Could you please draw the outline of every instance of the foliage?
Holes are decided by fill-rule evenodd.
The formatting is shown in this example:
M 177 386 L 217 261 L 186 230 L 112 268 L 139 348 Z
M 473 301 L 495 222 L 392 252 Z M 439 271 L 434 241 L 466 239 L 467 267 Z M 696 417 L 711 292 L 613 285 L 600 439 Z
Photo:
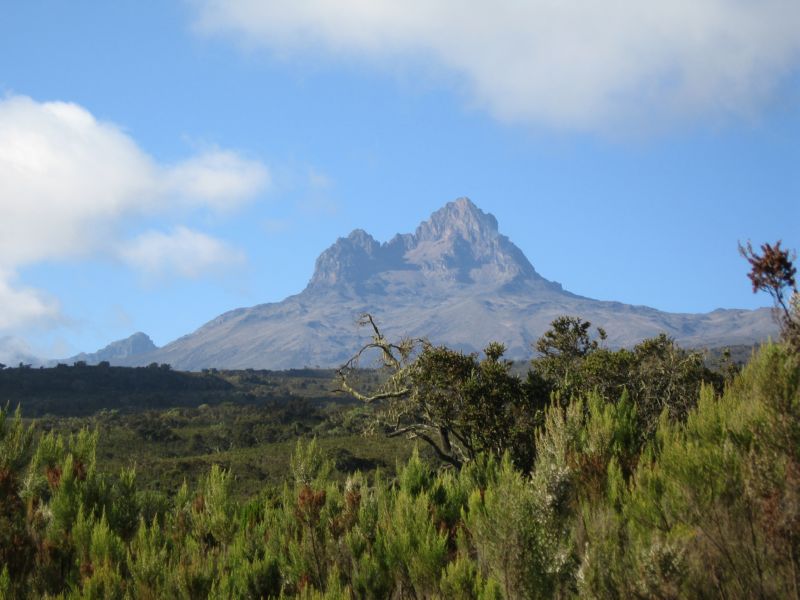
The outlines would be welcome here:
M 422 340 L 405 340 L 393 345 L 385 339 L 371 316 L 365 315 L 364 320 L 374 331 L 373 341 L 366 345 L 339 372 L 340 390 L 368 403 L 381 403 L 381 409 L 376 412 L 376 424 L 391 437 L 404 435 L 411 439 L 424 440 L 442 462 L 458 468 L 474 460 L 479 453 L 489 452 L 498 455 L 509 452 L 517 465 L 525 469 L 532 465 L 533 455 L 531 443 L 542 402 L 512 371 L 512 362 L 502 359 L 506 349 L 500 343 L 491 343 L 484 351 L 485 357 L 481 360 L 474 354 L 466 354 L 441 346 L 434 346 Z M 388 371 L 382 384 L 370 393 L 354 387 L 353 381 L 358 375 L 358 360 L 366 350 L 380 349 L 384 368 Z
M 0 517 L 1 597 L 150 598 L 278 598 L 446 598 L 469 599 L 589 597 L 788 597 L 799 588 L 800 522 L 800 358 L 788 345 L 769 345 L 719 394 L 705 385 L 683 419 L 671 417 L 666 405 L 650 440 L 641 444 L 639 408 L 627 391 L 611 403 L 597 390 L 564 404 L 558 397 L 545 409 L 535 438 L 536 458 L 530 472 L 517 468 L 511 452 L 487 448 L 458 470 L 437 470 L 415 453 L 398 468 L 395 480 L 352 473 L 345 481 L 337 480 L 320 442 L 297 443 L 288 479 L 280 492 L 239 501 L 232 495 L 233 473 L 215 465 L 193 485 L 184 484 L 172 500 L 155 505 L 140 492 L 136 470 L 126 469 L 114 478 L 97 469 L 98 433 L 84 429 L 75 434 L 45 433 L 31 446 L 31 433 L 19 417 L 0 410 L 0 439 L 4 470 Z M 666 342 L 637 352 L 646 358 L 671 349 Z M 499 349 L 484 361 L 490 369 L 501 367 Z
M 377 405 L 374 425 L 389 437 L 403 436 L 424 441 L 441 461 L 459 469 L 483 452 L 499 457 L 508 451 L 515 466 L 527 472 L 533 467 L 537 450 L 534 434 L 552 397 L 564 408 L 573 400 L 596 394 L 605 402 L 617 403 L 624 397 L 636 414 L 639 445 L 652 439 L 662 414 L 674 421 L 683 421 L 696 403 L 702 384 L 713 384 L 719 392 L 736 371 L 730 367 L 725 374 L 707 369 L 702 354 L 681 349 L 665 334 L 642 341 L 632 349 L 609 350 L 601 345 L 607 335 L 601 327 L 593 338 L 590 323 L 577 317 L 559 316 L 535 345 L 540 355 L 532 361 L 525 381 L 512 371 L 513 363 L 503 359 L 504 345 L 492 342 L 484 351 L 484 358 L 417 340 L 387 341 L 370 314 L 362 321 L 374 331 L 373 339 L 338 371 L 340 390 L 370 405 Z M 358 386 L 360 359 L 369 351 L 378 351 L 385 373 L 381 385 Z
M 536 344 L 542 355 L 532 361 L 528 379 L 529 385 L 555 395 L 564 406 L 571 399 L 597 393 L 607 402 L 616 402 L 624 395 L 634 404 L 639 421 L 639 431 L 642 441 L 652 438 L 663 411 L 673 420 L 682 421 L 696 402 L 702 384 L 711 384 L 721 391 L 724 379 L 723 375 L 706 368 L 702 354 L 679 348 L 673 340 L 664 334 L 642 341 L 632 349 L 611 350 L 601 347 L 597 340 L 590 340 L 588 333 L 591 324 L 578 318 L 562 317 L 553 322 L 553 326 Z M 601 330 L 600 340 L 604 339 L 605 333 Z
M 228 370 L 206 369 L 202 373 L 173 371 L 162 367 L 117 367 L 102 363 L 95 366 L 77 362 L 73 365 L 60 364 L 51 368 L 6 368 L 0 364 L 0 398 L 13 404 L 24 402 L 26 416 L 86 417 L 100 410 L 114 410 L 125 413 L 136 413 L 145 409 L 160 410 L 181 407 L 214 406 L 229 402 L 247 405 L 261 404 L 282 405 L 306 402 L 321 404 L 341 401 L 331 391 L 334 371 L 321 369 L 293 369 L 285 371 L 255 370 Z
M 332 464 L 332 477 L 343 480 L 357 469 L 369 474 L 378 468 L 393 475 L 396 460 L 405 461 L 413 449 L 413 442 L 398 437 L 376 445 L 373 437 L 363 435 L 366 418 L 363 407 L 338 403 L 333 405 L 297 399 L 291 402 L 235 403 L 132 412 L 102 411 L 90 417 L 38 418 L 33 442 L 50 432 L 64 436 L 75 435 L 85 427 L 99 432 L 96 456 L 97 468 L 118 478 L 118 474 L 135 466 L 137 485 L 136 499 L 149 522 L 169 496 L 176 493 L 185 479 L 191 485 L 196 485 L 214 464 L 232 472 L 231 493 L 239 500 L 263 493 L 277 494 L 286 478 L 297 440 L 315 439 Z
M 593 339 L 590 333 L 591 323 L 578 317 L 560 316 L 553 321 L 549 330 L 544 333 L 534 346 L 540 357 L 536 362 L 536 373 L 567 399 L 581 390 L 583 379 L 581 367 L 584 359 L 600 349 L 600 343 L 606 339 L 607 333 L 601 328 L 597 328 L 597 338 Z
M 800 294 L 797 287 L 796 278 L 797 270 L 792 261 L 797 257 L 794 252 L 781 249 L 780 239 L 774 246 L 768 243 L 762 244 L 760 256 L 753 248 L 749 240 L 745 246 L 739 245 L 740 254 L 747 260 L 751 267 L 749 275 L 754 292 L 765 291 L 773 298 L 777 319 L 780 326 L 782 339 L 800 353 Z

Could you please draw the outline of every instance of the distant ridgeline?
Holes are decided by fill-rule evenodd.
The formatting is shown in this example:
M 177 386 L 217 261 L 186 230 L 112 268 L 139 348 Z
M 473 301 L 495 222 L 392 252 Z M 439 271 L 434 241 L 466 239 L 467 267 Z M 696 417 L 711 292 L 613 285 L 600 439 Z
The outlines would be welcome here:
M 76 361 L 70 365 L 63 362 L 48 368 L 25 365 L 0 368 L 0 406 L 22 406 L 26 417 L 52 416 L 87 416 L 102 410 L 115 410 L 127 412 L 178 407 L 196 407 L 203 404 L 268 402 L 275 401 L 282 403 L 300 399 L 318 404 L 354 402 L 349 396 L 332 392 L 337 386 L 334 369 L 234 370 L 204 369 L 200 372 L 175 371 L 167 364 L 152 363 L 145 367 L 115 367 L 104 361 L 97 365 L 90 365 L 83 361 Z M 750 344 L 729 347 L 708 349 L 703 353 L 708 368 L 719 369 L 725 364 L 744 365 L 757 347 Z M 529 360 L 515 362 L 512 371 L 523 378 L 530 367 Z
M 26 417 L 35 417 L 47 414 L 65 416 L 85 416 L 104 409 L 110 410 L 133 411 L 229 402 L 244 403 L 271 401 L 281 402 L 303 398 L 319 401 L 342 401 L 344 397 L 331 395 L 333 372 L 323 370 L 301 370 L 282 372 L 258 371 L 244 371 L 238 372 L 207 370 L 201 373 L 173 371 L 169 365 L 153 363 L 146 367 L 116 367 L 103 363 L 94 367 L 78 360 L 72 367 L 64 364 L 49 368 L 33 368 L 26 366 L 0 369 L 0 403 L 13 407 L 21 404 Z

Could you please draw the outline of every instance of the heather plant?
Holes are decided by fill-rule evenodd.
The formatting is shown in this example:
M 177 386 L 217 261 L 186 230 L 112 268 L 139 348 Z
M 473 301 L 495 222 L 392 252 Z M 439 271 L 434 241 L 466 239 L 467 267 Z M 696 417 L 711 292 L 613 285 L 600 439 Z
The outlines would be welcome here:
M 128 554 L 126 561 L 130 575 L 130 583 L 136 590 L 138 597 L 144 600 L 156 600 L 164 590 L 169 573 L 168 569 L 170 550 L 167 540 L 156 518 L 149 524 L 142 518 L 135 536 L 131 541 L 127 550 Z
M 606 506 L 589 511 L 587 533 L 590 548 L 584 554 L 579 581 L 584 595 L 607 598 L 633 595 L 653 597 L 791 597 L 798 590 L 796 519 L 797 480 L 793 477 L 798 451 L 796 432 L 800 422 L 800 368 L 797 355 L 786 346 L 766 346 L 720 398 L 708 386 L 702 390 L 697 408 L 690 412 L 684 425 L 662 417 L 653 443 L 643 453 L 627 489 L 617 483 L 609 486 Z
M 32 427 L 27 428 L 22 424 L 21 412 L 19 407 L 10 421 L 8 411 L 0 409 L 0 571 L 0 594 L 11 597 L 16 588 L 14 582 L 22 578 L 32 567 L 34 548 L 34 542 L 26 526 L 26 513 L 24 499 L 21 495 L 20 478 L 28 455 L 33 432 Z

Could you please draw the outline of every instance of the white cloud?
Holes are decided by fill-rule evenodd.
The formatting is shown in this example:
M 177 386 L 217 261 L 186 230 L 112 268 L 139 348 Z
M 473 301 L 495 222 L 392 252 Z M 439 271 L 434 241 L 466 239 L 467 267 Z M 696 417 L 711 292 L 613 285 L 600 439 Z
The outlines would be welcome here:
M 217 150 L 171 166 L 160 165 L 137 146 L 135 142 L 114 124 L 97 121 L 88 111 L 78 105 L 60 102 L 39 103 L 29 98 L 16 96 L 0 101 L 0 206 L 4 214 L 0 222 L 0 266 L 8 268 L 48 259 L 61 259 L 86 253 L 107 242 L 116 221 L 130 214 L 151 214 L 174 208 L 198 207 L 225 208 L 238 205 L 258 192 L 268 183 L 269 173 L 261 163 L 242 158 L 233 152 Z
M 188 198 L 190 202 L 202 201 L 212 208 L 219 210 L 227 210 L 250 198 L 270 183 L 270 174 L 260 162 L 244 159 L 233 152 L 216 150 L 185 161 L 167 170 L 165 174 L 166 189 L 181 197 Z
M 119 226 L 131 215 L 153 215 L 198 209 L 224 210 L 239 206 L 265 188 L 269 182 L 269 170 L 259 162 L 247 159 L 230 150 L 213 150 L 172 165 L 160 164 L 140 148 L 133 139 L 113 123 L 99 121 L 82 106 L 63 102 L 39 102 L 24 96 L 11 96 L 0 100 L 0 301 L 0 331 L 13 325 L 51 317 L 58 308 L 35 291 L 13 286 L 15 273 L 23 266 L 47 260 L 63 260 L 116 249 Z M 180 268 L 170 261 L 169 268 L 177 274 L 194 273 L 187 263 L 191 257 L 183 256 Z M 209 255 L 197 254 L 198 270 L 209 263 Z
M 139 236 L 131 242 L 119 247 L 119 256 L 124 262 L 141 271 L 149 278 L 163 278 L 176 276 L 193 279 L 209 275 L 222 273 L 229 268 L 243 264 L 246 260 L 243 254 L 218 239 L 179 225 L 169 233 L 150 231 Z
M 14 280 L 14 274 L 0 271 L 0 331 L 18 329 L 32 324 L 36 325 L 59 320 L 59 307 L 57 301 L 36 290 L 22 286 L 13 286 Z
M 204 32 L 229 34 L 250 44 L 263 45 L 283 54 L 294 52 L 356 57 L 372 63 L 385 59 L 410 59 L 419 65 L 432 62 L 461 76 L 472 98 L 499 118 L 577 129 L 602 129 L 630 120 L 639 125 L 654 118 L 692 118 L 713 115 L 746 114 L 762 105 L 797 67 L 800 60 L 800 3 L 795 0 L 609 0 L 601 3 L 582 0 L 475 0 L 467 3 L 455 0 L 294 0 L 199 0 L 198 29 Z

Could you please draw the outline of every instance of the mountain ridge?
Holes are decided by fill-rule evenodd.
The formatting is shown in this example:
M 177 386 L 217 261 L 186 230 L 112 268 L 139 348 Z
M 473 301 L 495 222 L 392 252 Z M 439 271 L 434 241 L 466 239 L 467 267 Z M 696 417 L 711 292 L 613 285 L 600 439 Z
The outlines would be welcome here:
M 505 236 L 499 233 L 497 220 L 493 215 L 483 212 L 468 199 L 462 197 L 444 206 L 419 225 L 413 234 L 396 234 L 389 242 L 380 243 L 362 229 L 353 230 L 347 237 L 341 237 L 318 257 L 313 274 L 304 292 L 328 286 L 363 287 L 373 276 L 390 271 L 403 271 L 420 275 L 415 283 L 452 282 L 469 283 L 482 282 L 494 285 L 511 285 L 522 280 L 540 283 L 561 291 L 560 284 L 548 281 L 538 274 L 523 252 Z
M 158 348 L 147 334 L 140 332 L 136 332 L 126 338 L 114 341 L 103 348 L 91 353 L 82 352 L 67 359 L 50 361 L 51 364 L 60 363 L 65 363 L 69 364 L 81 361 L 91 364 L 107 361 L 111 364 L 119 364 L 127 360 L 158 350 Z
M 760 341 L 777 331 L 768 308 L 756 310 L 724 309 L 702 314 L 668 313 L 651 308 L 588 298 L 571 293 L 557 283 L 543 278 L 515 244 L 500 232 L 496 218 L 475 206 L 468 198 L 459 198 L 434 212 L 411 233 L 399 234 L 382 243 L 361 228 L 337 240 L 316 259 L 314 272 L 305 289 L 279 302 L 229 310 L 195 330 L 157 349 L 119 360 L 123 364 L 169 363 L 177 369 L 195 370 L 208 367 L 229 368 L 285 368 L 309 366 L 336 367 L 349 358 L 368 338 L 368 334 L 355 325 L 361 313 L 373 313 L 388 337 L 421 337 L 469 352 L 480 350 L 493 340 L 506 344 L 510 358 L 530 357 L 532 345 L 556 317 L 566 314 L 579 316 L 608 330 L 610 347 L 628 346 L 664 331 L 686 346 L 719 346 Z

